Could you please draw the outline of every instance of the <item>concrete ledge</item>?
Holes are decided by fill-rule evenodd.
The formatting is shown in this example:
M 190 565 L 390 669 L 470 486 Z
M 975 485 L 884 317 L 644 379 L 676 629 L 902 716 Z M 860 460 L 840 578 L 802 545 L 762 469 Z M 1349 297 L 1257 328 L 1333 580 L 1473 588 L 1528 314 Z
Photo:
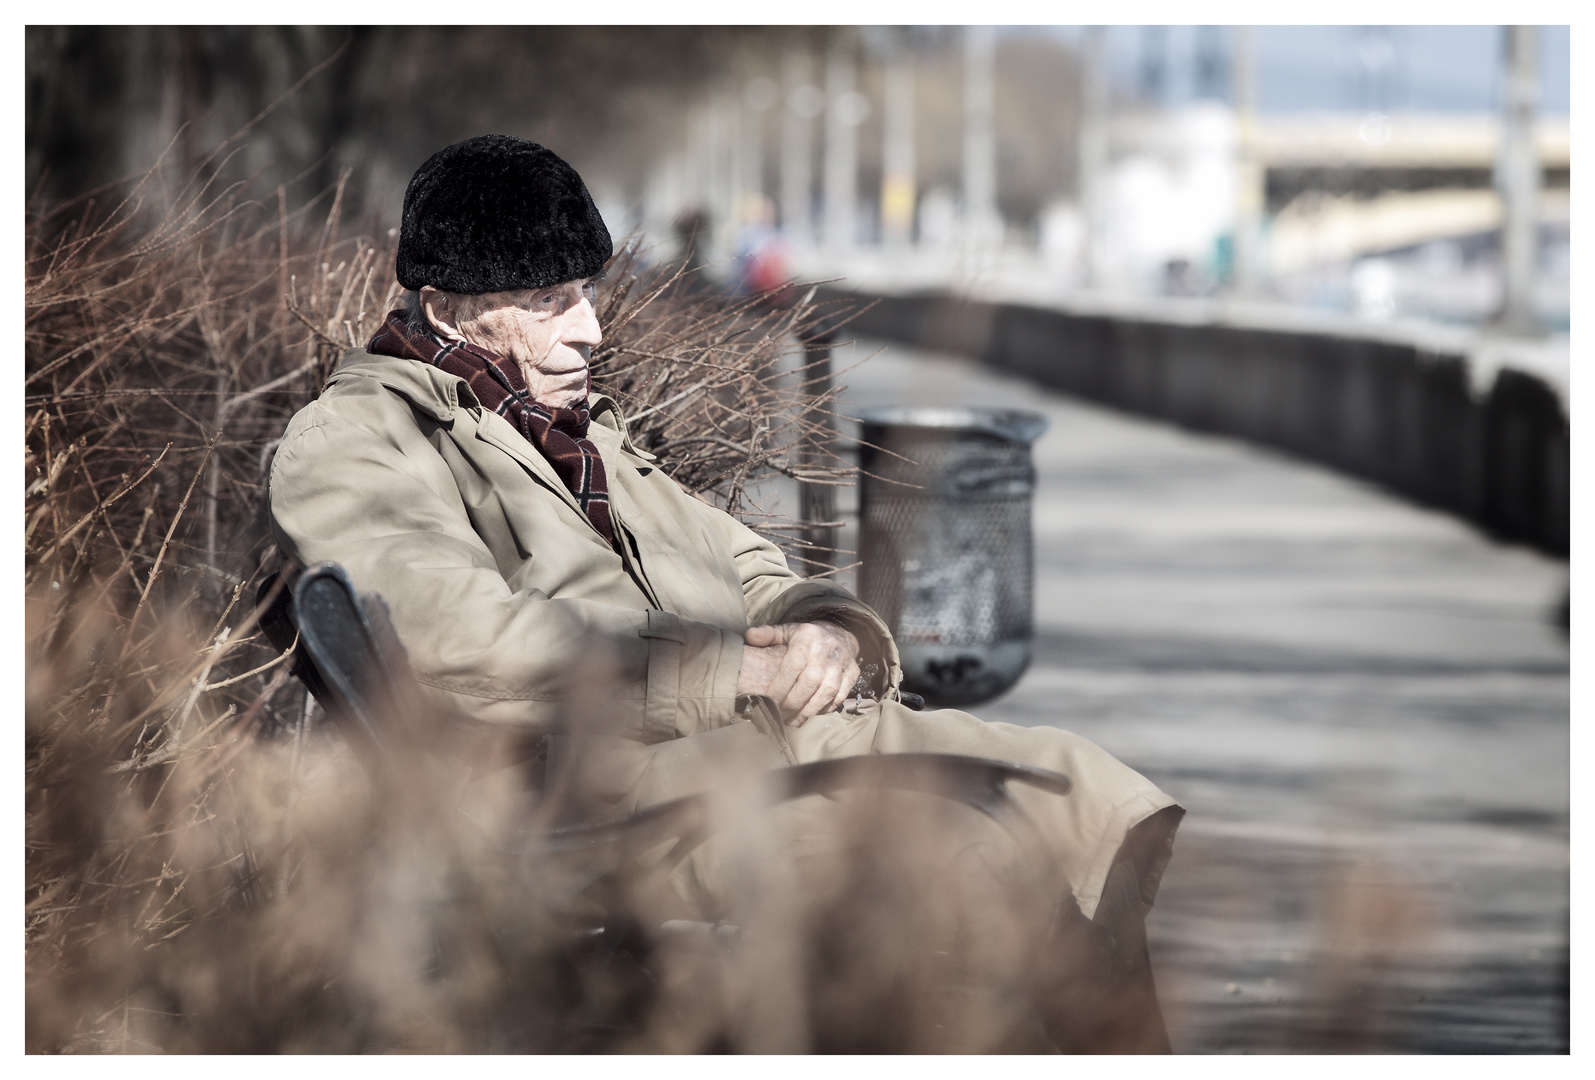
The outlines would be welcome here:
M 938 292 L 883 296 L 829 288 L 828 298 L 873 302 L 845 331 L 972 357 L 1080 397 L 1203 430 L 1247 438 L 1385 485 L 1418 502 L 1449 510 L 1501 537 L 1564 556 L 1568 553 L 1569 423 L 1559 389 L 1538 374 L 1500 366 L 1483 394 L 1471 385 L 1467 350 L 1459 342 L 1348 334 L 1342 331 L 1156 317 L 1141 313 L 1077 311 L 958 297 Z

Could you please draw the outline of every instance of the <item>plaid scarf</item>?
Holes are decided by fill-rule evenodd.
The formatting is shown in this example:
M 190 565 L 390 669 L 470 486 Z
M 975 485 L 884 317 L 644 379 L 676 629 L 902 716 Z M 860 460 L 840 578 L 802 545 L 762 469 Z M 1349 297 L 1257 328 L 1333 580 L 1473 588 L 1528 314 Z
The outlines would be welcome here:
M 610 511 L 605 469 L 596 446 L 585 437 L 589 426 L 589 409 L 585 400 L 572 408 L 549 408 L 532 399 L 518 363 L 467 343 L 442 343 L 430 334 L 417 334 L 408 327 L 402 310 L 392 311 L 365 348 L 371 353 L 426 362 L 465 380 L 482 406 L 504 417 L 549 461 L 593 525 L 612 545 L 616 542 Z

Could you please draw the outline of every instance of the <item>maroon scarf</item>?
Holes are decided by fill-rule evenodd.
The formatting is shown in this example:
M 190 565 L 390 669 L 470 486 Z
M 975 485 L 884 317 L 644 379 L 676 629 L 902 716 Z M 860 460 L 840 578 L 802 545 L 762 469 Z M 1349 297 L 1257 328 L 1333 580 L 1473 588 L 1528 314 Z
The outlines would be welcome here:
M 482 406 L 504 417 L 550 462 L 595 528 L 613 545 L 614 539 L 605 470 L 596 445 L 585 438 L 589 425 L 589 409 L 585 400 L 572 409 L 550 408 L 532 399 L 518 363 L 467 343 L 442 343 L 430 334 L 417 334 L 408 327 L 402 310 L 392 311 L 365 348 L 369 353 L 422 361 L 464 379 Z

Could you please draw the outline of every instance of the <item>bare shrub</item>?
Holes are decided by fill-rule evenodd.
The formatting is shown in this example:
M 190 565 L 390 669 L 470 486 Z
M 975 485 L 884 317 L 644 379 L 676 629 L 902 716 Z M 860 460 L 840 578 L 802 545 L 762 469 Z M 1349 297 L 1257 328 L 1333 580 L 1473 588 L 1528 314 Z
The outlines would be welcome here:
M 401 797 L 364 785 L 335 734 L 316 727 L 304 695 L 257 627 L 254 591 L 276 562 L 265 515 L 265 476 L 285 422 L 320 390 L 343 351 L 366 340 L 398 293 L 391 271 L 395 236 L 346 231 L 340 219 L 344 185 L 292 209 L 286 188 L 255 200 L 244 183 L 198 182 L 167 192 L 155 172 L 106 205 L 103 192 L 65 205 L 28 205 L 25 297 L 26 885 L 27 1043 L 30 1050 L 595 1049 L 614 1044 L 618 1020 L 646 980 L 614 977 L 612 957 L 589 958 L 553 902 L 567 900 L 546 873 L 528 877 L 493 854 L 497 833 L 457 829 L 443 807 L 450 787 L 428 772 Z M 820 315 L 809 302 L 784 309 L 716 297 L 670 269 L 649 269 L 632 251 L 616 263 L 600 305 L 607 334 L 596 375 L 637 419 L 637 438 L 687 487 L 771 530 L 788 526 L 745 498 L 749 483 L 768 473 L 837 484 L 849 471 L 817 438 L 828 437 L 793 343 Z
M 1027 1008 L 1024 953 L 1046 934 L 1048 913 L 1033 902 L 1044 893 L 988 886 L 984 873 L 963 873 L 943 842 L 963 808 L 868 794 L 835 810 L 831 844 L 796 861 L 783 856 L 782 818 L 728 804 L 726 841 L 746 876 L 726 908 L 684 922 L 654 873 L 624 875 L 599 910 L 583 898 L 588 866 L 536 853 L 537 822 L 519 813 L 513 770 L 496 772 L 461 813 L 459 773 L 432 756 L 399 757 L 385 776 L 366 773 L 330 730 L 312 729 L 299 741 L 220 736 L 202 749 L 130 774 L 106 772 L 107 745 L 78 728 L 30 735 L 27 1047 L 34 1052 L 442 1052 L 975 1051 L 1048 1049 Z M 56 685 L 81 674 L 62 656 L 37 675 Z M 968 968 L 971 955 L 1003 969 L 1002 979 Z
M 593 358 L 595 386 L 620 400 L 634 443 L 660 458 L 663 469 L 686 488 L 781 541 L 799 568 L 836 553 L 803 538 L 804 530 L 840 523 L 801 523 L 766 508 L 750 495 L 750 484 L 775 474 L 804 484 L 851 485 L 856 469 L 838 452 L 833 409 L 837 389 L 827 360 L 814 360 L 811 342 L 830 335 L 848 314 L 813 303 L 814 288 L 777 306 L 762 295 L 731 300 L 704 289 L 697 272 L 684 267 L 637 270 L 635 248 L 628 245 L 611 265 L 609 287 L 599 307 L 606 338 Z

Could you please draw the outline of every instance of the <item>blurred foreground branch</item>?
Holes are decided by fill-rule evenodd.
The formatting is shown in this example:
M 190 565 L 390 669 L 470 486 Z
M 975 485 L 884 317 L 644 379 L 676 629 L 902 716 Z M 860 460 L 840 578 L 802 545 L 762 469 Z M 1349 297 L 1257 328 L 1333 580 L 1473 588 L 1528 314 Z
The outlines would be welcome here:
M 286 420 L 320 391 L 344 350 L 364 343 L 396 298 L 392 230 L 380 237 L 345 228 L 341 215 L 351 178 L 294 208 L 282 187 L 265 200 L 196 171 L 187 186 L 164 192 L 154 171 L 109 203 L 97 197 L 27 206 L 25 323 L 26 853 L 27 1046 L 31 1050 L 485 1049 L 512 1028 L 450 1022 L 494 994 L 497 1008 L 530 993 L 559 1016 L 575 1015 L 610 984 L 571 989 L 576 954 L 532 893 L 494 894 L 501 867 L 482 853 L 486 838 L 451 828 L 443 788 L 418 785 L 419 826 L 396 835 L 391 810 L 354 775 L 340 739 L 317 726 L 312 708 L 257 627 L 255 588 L 277 561 L 267 521 L 264 485 Z M 796 342 L 818 316 L 811 303 L 783 309 L 713 295 L 671 268 L 650 268 L 633 245 L 615 260 L 600 306 L 607 339 L 595 359 L 595 379 L 635 416 L 634 439 L 690 490 L 777 533 L 791 526 L 749 494 L 768 476 L 848 483 L 852 470 L 841 458 L 803 467 L 814 418 Z M 431 990 L 387 994 L 386 965 L 431 955 L 428 942 L 387 940 L 395 910 L 419 910 L 456 928 L 470 944 Z M 578 1039 L 521 1033 L 511 1041 L 520 1048 L 594 1048 Z M 501 945 L 516 959 L 471 966 Z

